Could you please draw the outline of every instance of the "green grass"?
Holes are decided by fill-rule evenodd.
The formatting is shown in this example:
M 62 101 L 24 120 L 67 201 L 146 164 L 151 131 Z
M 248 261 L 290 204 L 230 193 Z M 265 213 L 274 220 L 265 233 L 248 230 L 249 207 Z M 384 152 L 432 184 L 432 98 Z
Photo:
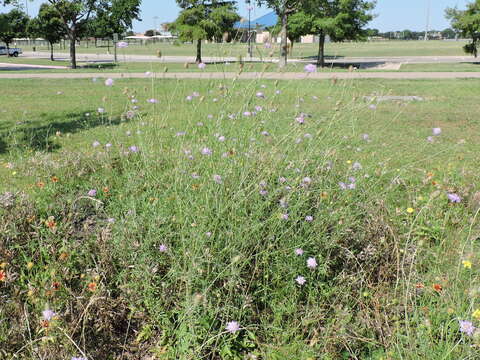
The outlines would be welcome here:
M 479 338 L 460 334 L 458 320 L 469 320 L 480 305 L 477 294 L 480 259 L 478 255 L 478 165 L 479 140 L 478 101 L 472 94 L 480 92 L 478 80 L 438 81 L 314 81 L 304 82 L 120 79 L 111 88 L 90 80 L 1 80 L 5 90 L 0 98 L 0 193 L 11 192 L 0 197 L 0 267 L 4 278 L 0 284 L 0 354 L 9 359 L 63 359 L 84 354 L 90 359 L 290 359 L 477 359 Z M 418 95 L 426 101 L 366 103 L 363 95 Z M 42 310 L 48 307 L 57 313 L 51 321 L 42 323 Z M 225 325 L 236 320 L 242 329 L 234 334 L 226 333 Z M 461 203 L 449 203 L 447 193 L 458 193 L 462 198 Z M 442 134 L 427 142 L 433 127 L 442 127 Z M 318 265 L 314 270 L 306 267 L 307 257 L 315 257 Z M 356 183 L 355 189 L 342 190 L 339 182 Z M 244 111 L 254 111 L 255 105 L 263 108 L 254 116 L 243 116 Z M 307 279 L 303 287 L 294 282 L 299 274 Z M 472 270 L 462 267 L 463 260 L 472 261 Z M 161 243 L 169 247 L 165 253 L 158 250 Z M 211 149 L 212 155 L 201 155 L 204 148 Z M 305 250 L 302 256 L 294 255 L 297 248 Z M 306 114 L 302 123 L 296 120 L 302 112 Z M 95 196 L 86 195 L 92 189 L 98 190 Z M 185 98 L 198 91 L 191 102 Z
M 326 55 L 331 56 L 364 57 L 399 56 L 464 56 L 463 47 L 466 41 L 385 41 L 381 42 L 326 43 Z M 119 55 L 124 54 L 149 55 L 156 56 L 159 49 L 163 56 L 195 56 L 196 52 L 194 45 L 190 44 L 175 45 L 166 43 L 158 43 L 144 46 L 131 44 L 128 48 L 119 50 Z M 204 56 L 224 56 L 228 57 L 247 56 L 247 44 L 236 44 L 206 44 L 202 46 Z M 293 47 L 293 57 L 315 57 L 318 52 L 318 44 L 304 44 L 296 43 Z M 279 47 L 278 43 L 268 50 L 263 44 L 254 44 L 254 56 L 267 58 L 278 55 Z M 78 53 L 107 54 L 108 47 L 95 47 L 90 43 L 83 42 L 77 49 Z M 57 46 L 54 50 L 68 53 L 68 48 Z M 46 47 L 37 47 L 37 51 L 48 51 Z M 31 51 L 31 47 L 23 46 L 23 51 Z M 113 54 L 112 47 L 109 54 Z
M 402 64 L 400 71 L 423 72 L 476 72 L 480 71 L 480 63 L 438 63 L 434 64 Z

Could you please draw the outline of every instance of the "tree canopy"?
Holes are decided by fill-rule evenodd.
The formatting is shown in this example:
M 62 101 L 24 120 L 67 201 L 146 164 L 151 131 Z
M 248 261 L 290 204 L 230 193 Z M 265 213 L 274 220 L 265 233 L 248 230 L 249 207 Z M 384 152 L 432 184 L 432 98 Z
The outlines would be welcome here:
M 0 40 L 4 42 L 8 48 L 13 39 L 26 36 L 26 31 L 29 20 L 28 16 L 25 13 L 18 9 L 12 9 L 9 13 L 0 13 Z
M 458 31 L 461 35 L 471 39 L 470 43 L 464 46 L 464 51 L 477 57 L 478 53 L 478 44 L 480 40 L 480 0 L 476 0 L 466 5 L 468 6 L 466 10 L 460 10 L 457 8 L 446 8 L 446 15 L 447 19 L 450 19 L 453 29 Z
M 183 0 L 177 0 L 178 5 L 183 8 L 175 22 L 171 24 L 170 30 L 177 34 L 182 41 L 197 41 L 197 50 L 196 63 L 202 62 L 201 55 L 201 44 L 202 40 L 218 40 L 222 39 L 224 33 L 232 31 L 234 23 L 241 18 L 236 11 L 235 2 L 231 1 Z

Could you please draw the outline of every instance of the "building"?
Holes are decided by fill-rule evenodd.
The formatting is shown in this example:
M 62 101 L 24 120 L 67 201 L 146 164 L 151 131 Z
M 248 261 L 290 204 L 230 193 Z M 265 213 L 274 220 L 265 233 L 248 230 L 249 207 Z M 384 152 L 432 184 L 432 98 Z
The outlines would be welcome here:
M 278 22 L 278 15 L 274 12 L 270 12 L 270 13 L 251 21 L 249 25 L 248 19 L 243 19 L 233 25 L 237 32 L 236 40 L 242 42 L 247 42 L 250 35 L 252 40 L 252 41 L 258 43 L 280 43 L 281 41 L 280 36 L 273 36 L 269 30 L 271 28 L 275 26 Z M 297 42 L 304 43 L 318 43 L 318 36 L 314 35 L 308 35 L 300 37 Z M 250 34 L 247 32 L 250 28 Z

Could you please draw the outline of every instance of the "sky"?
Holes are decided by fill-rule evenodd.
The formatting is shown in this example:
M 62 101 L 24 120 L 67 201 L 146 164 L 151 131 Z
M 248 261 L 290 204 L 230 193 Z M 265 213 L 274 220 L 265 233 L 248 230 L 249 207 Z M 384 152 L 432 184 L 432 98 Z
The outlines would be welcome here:
M 377 16 L 367 27 L 376 28 L 382 32 L 391 31 L 399 31 L 407 29 L 417 31 L 421 31 L 425 30 L 427 21 L 427 4 L 430 1 L 430 29 L 441 30 L 449 27 L 449 23 L 444 16 L 444 8 L 457 6 L 461 9 L 465 8 L 466 4 L 472 0 L 377 0 L 377 5 L 374 12 Z M 141 7 L 141 22 L 136 21 L 133 27 L 135 32 L 144 32 L 145 30 L 154 28 L 156 23 L 157 29 L 161 23 L 174 21 L 179 11 L 175 0 L 143 0 Z M 39 5 L 45 0 L 20 0 L 25 2 L 24 8 L 28 6 L 28 12 L 31 17 L 37 14 Z M 252 13 L 252 19 L 259 17 L 271 11 L 270 9 L 255 7 Z M 244 0 L 238 0 L 238 5 L 240 16 L 248 17 L 247 7 Z M 7 8 L 0 8 L 0 13 L 9 9 Z

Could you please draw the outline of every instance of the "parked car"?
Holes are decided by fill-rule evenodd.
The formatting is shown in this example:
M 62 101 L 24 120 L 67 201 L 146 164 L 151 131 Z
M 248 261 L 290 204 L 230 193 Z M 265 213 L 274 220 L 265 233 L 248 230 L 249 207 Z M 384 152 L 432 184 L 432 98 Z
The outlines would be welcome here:
M 22 54 L 22 49 L 20 48 L 9 48 L 9 53 L 8 55 L 11 56 L 18 57 L 19 54 Z M 7 51 L 7 50 L 6 46 L 0 46 L 0 55 L 7 55 Z

